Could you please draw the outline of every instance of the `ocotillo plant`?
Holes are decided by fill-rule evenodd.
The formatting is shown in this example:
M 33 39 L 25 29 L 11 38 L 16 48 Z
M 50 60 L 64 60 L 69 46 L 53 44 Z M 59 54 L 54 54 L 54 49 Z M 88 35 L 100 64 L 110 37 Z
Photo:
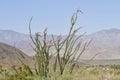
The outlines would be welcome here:
M 29 25 L 30 36 L 35 46 L 35 48 L 33 48 L 36 53 L 35 55 L 36 61 L 35 68 L 36 74 L 42 76 L 47 77 L 47 76 L 49 72 L 49 66 L 50 56 L 49 52 L 51 47 L 51 44 L 50 43 L 52 42 L 48 41 L 47 40 L 47 29 L 44 30 L 44 32 L 43 37 L 41 34 L 37 33 L 36 32 L 35 38 L 32 37 L 30 25 L 32 18 L 31 19 Z
M 89 45 L 90 41 L 86 42 L 83 44 L 81 40 L 81 37 L 85 35 L 84 34 L 82 35 L 76 35 L 76 34 L 79 30 L 81 28 L 73 29 L 77 19 L 77 17 L 79 10 L 72 16 L 71 21 L 71 25 L 70 30 L 68 34 L 64 40 L 63 41 L 62 37 L 59 36 L 59 38 L 58 36 L 56 40 L 53 35 L 52 38 L 56 52 L 56 57 L 54 65 L 54 71 L 56 71 L 57 63 L 59 66 L 60 74 L 62 75 L 64 71 L 66 66 L 69 65 L 71 66 L 70 71 L 71 74 L 73 70 L 75 65 L 76 65 L 76 63 L 79 59 L 82 54 L 85 50 L 88 45 Z M 61 53 L 62 51 L 62 55 Z
M 63 74 L 66 67 L 67 66 L 71 67 L 69 71 L 70 71 L 71 74 L 72 72 L 74 68 L 74 67 L 82 54 L 85 50 L 86 48 L 89 44 L 89 42 L 85 42 L 84 44 L 82 43 L 81 38 L 84 35 L 78 35 L 77 37 L 76 33 L 79 31 L 80 28 L 74 29 L 74 26 L 76 22 L 77 18 L 77 17 L 79 10 L 72 16 L 71 21 L 71 25 L 70 30 L 68 34 L 65 38 L 62 38 L 62 36 L 58 36 L 56 39 L 52 34 L 52 41 L 48 41 L 47 38 L 47 29 L 45 29 L 43 33 L 45 34 L 42 35 L 38 33 L 36 33 L 35 38 L 32 37 L 30 25 L 31 25 L 32 17 L 29 23 L 29 25 L 30 37 L 35 46 L 34 48 L 33 48 L 36 53 L 36 63 L 35 68 L 36 74 L 42 76 L 46 77 L 48 76 L 50 67 L 49 68 L 50 56 L 50 49 L 54 49 L 52 48 L 56 49 L 54 50 L 56 54 L 55 55 L 55 61 L 53 66 L 52 67 L 54 72 L 56 72 L 56 68 L 59 67 L 59 70 L 61 75 Z M 81 46 L 82 44 L 82 48 Z M 51 54 L 53 54 L 52 52 Z

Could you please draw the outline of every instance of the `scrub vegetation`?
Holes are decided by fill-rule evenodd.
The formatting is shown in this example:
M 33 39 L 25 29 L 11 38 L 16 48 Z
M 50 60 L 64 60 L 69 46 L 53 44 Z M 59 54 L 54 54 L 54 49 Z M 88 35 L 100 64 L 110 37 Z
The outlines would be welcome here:
M 76 35 L 79 31 L 81 28 L 74 29 L 75 24 L 77 20 L 77 16 L 80 11 L 78 9 L 77 12 L 73 14 L 72 18 L 71 19 L 71 24 L 69 32 L 67 36 L 63 38 L 62 36 L 57 36 L 51 35 L 51 39 L 49 41 L 47 38 L 47 29 L 44 30 L 43 34 L 37 33 L 36 33 L 34 37 L 32 36 L 31 31 L 31 25 L 32 17 L 29 23 L 29 25 L 30 37 L 33 43 L 33 48 L 36 54 L 34 56 L 34 62 L 32 67 L 30 66 L 22 60 L 23 59 L 18 57 L 18 60 L 23 64 L 19 66 L 13 65 L 13 66 L 9 68 L 5 68 L 1 66 L 0 67 L 0 80 L 120 80 L 120 66 L 118 65 L 91 65 L 81 65 L 79 62 L 81 56 L 89 45 L 91 41 L 82 41 L 82 37 L 85 35 Z M 23 57 L 24 59 L 24 56 Z

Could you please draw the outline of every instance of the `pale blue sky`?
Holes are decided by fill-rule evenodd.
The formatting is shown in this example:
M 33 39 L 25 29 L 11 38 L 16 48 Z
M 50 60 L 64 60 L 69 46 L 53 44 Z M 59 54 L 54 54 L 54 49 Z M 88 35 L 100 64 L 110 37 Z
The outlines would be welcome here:
M 24 33 L 28 33 L 28 23 L 31 17 L 33 16 L 32 26 L 31 26 L 33 33 L 35 32 L 39 32 L 43 31 L 43 29 L 47 27 L 48 29 L 49 34 L 65 34 L 68 32 L 70 25 L 70 19 L 72 15 L 77 9 L 81 9 L 84 13 L 85 14 L 80 14 L 78 15 L 78 19 L 76 27 L 80 27 L 87 26 L 80 31 L 84 32 L 91 33 L 104 29 L 116 28 L 120 29 L 120 0 L 0 0 L 0 29 L 5 29 L 12 30 Z

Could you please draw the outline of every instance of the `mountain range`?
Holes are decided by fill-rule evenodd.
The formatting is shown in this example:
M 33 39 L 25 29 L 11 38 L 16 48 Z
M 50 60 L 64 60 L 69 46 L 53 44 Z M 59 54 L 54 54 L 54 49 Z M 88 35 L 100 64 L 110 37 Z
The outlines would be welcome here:
M 84 59 L 85 58 L 89 59 L 87 58 L 92 58 L 94 55 L 99 54 L 94 58 L 99 59 L 120 59 L 120 29 L 106 29 L 108 30 L 103 30 L 87 35 L 84 36 L 84 38 L 85 40 L 92 39 L 92 41 L 89 46 L 85 52 L 82 56 L 83 57 L 80 57 Z M 25 34 L 17 32 L 10 30 L 0 30 L 0 42 L 8 44 L 14 46 L 18 48 L 28 55 L 32 55 L 34 54 L 34 50 L 33 52 L 31 45 L 32 45 L 32 42 L 28 34 Z M 48 37 L 50 37 L 49 34 Z
M 99 54 L 95 57 L 98 59 L 120 59 L 120 29 L 110 29 L 106 30 L 102 30 L 89 35 L 87 35 L 87 39 L 88 37 L 90 39 L 91 37 L 92 41 L 90 45 L 89 44 L 89 49 L 87 50 L 85 54 L 91 56 L 96 55 L 94 54 Z
M 2 42 L 10 45 L 18 48 L 24 52 L 28 55 L 33 55 L 32 46 L 31 48 L 31 43 L 32 43 L 30 38 L 28 34 L 25 34 L 17 32 L 10 30 L 0 30 L 0 42 Z

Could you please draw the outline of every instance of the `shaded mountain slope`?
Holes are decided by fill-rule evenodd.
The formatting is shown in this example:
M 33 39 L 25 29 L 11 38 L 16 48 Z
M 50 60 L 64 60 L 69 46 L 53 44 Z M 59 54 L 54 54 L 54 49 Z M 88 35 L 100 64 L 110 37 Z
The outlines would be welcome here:
M 31 57 L 28 56 L 20 50 L 16 48 L 11 46 L 4 43 L 0 43 L 0 65 L 7 67 L 8 66 L 12 66 L 13 64 L 16 65 L 20 64 L 20 60 L 19 62 L 18 57 L 22 59 L 22 60 L 26 62 L 30 61 Z M 23 56 L 24 56 L 24 57 L 23 58 Z

